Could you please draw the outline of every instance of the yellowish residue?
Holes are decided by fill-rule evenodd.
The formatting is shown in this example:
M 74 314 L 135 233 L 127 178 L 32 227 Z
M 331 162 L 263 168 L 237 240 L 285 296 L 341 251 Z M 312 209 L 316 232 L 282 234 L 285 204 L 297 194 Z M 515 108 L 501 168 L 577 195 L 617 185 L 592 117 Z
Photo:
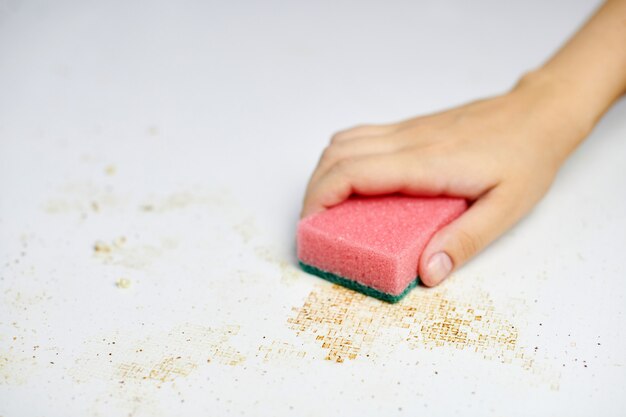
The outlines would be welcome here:
M 273 341 L 269 344 L 259 346 L 258 351 L 256 356 L 266 362 L 270 362 L 276 359 L 282 361 L 286 359 L 302 359 L 307 356 L 307 352 L 304 350 L 290 343 L 277 341 Z
M 280 275 L 282 283 L 288 285 L 294 284 L 305 275 L 303 271 L 286 261 L 283 260 L 278 263 L 280 270 L 281 275 Z
M 18 385 L 26 383 L 31 374 L 36 370 L 39 365 L 39 361 L 34 357 L 21 353 L 17 353 L 12 349 L 0 351 L 0 385 Z
M 184 377 L 189 375 L 192 371 L 198 367 L 198 364 L 186 361 L 181 356 L 175 357 L 165 357 L 160 362 L 155 364 L 149 369 L 144 368 L 141 364 L 135 363 L 123 363 L 118 366 L 118 374 L 121 379 L 148 379 L 163 382 L 168 382 L 172 381 L 178 377 Z
M 253 217 L 247 217 L 242 221 L 238 223 L 233 226 L 233 230 L 240 236 L 244 244 L 246 244 L 258 234 L 258 230 Z
M 141 269 L 147 266 L 160 257 L 164 251 L 176 248 L 177 244 L 176 240 L 169 238 L 163 238 L 155 244 L 141 244 L 134 242 L 127 242 L 126 237 L 120 236 L 109 242 L 105 241 L 96 241 L 93 247 L 94 256 L 106 265 L 116 265 L 136 269 Z
M 20 385 L 26 383 L 44 369 L 56 366 L 56 362 L 59 354 L 59 349 L 53 345 L 41 346 L 33 341 L 37 339 L 36 330 L 26 327 L 20 326 L 16 321 L 10 324 L 11 333 L 7 334 L 0 334 L 0 385 Z
M 130 280 L 126 278 L 120 278 L 116 280 L 116 286 L 121 289 L 126 289 L 130 288 L 131 284 L 131 280 Z
M 42 208 L 47 214 L 57 214 L 80 213 L 83 219 L 92 214 L 100 214 L 132 207 L 138 208 L 140 212 L 149 212 L 164 213 L 204 206 L 232 211 L 237 208 L 226 190 L 204 190 L 196 189 L 179 191 L 165 195 L 136 196 L 116 190 L 113 186 L 92 181 L 80 181 L 66 184 L 58 189 L 54 197 L 44 202 Z M 114 165 L 106 166 L 104 171 L 107 176 L 115 175 L 117 170 Z
M 88 342 L 90 347 L 76 362 L 71 374 L 78 382 L 91 379 L 95 377 L 126 383 L 132 381 L 152 381 L 160 384 L 173 381 L 178 378 L 187 376 L 197 368 L 211 364 L 237 366 L 245 361 L 245 356 L 230 344 L 230 339 L 239 332 L 239 326 L 227 326 L 216 328 L 192 324 L 184 324 L 167 332 L 150 336 L 137 340 L 129 340 L 123 337 L 107 337 Z
M 159 130 L 157 126 L 153 125 L 147 127 L 146 132 L 149 136 L 158 136 L 159 134 Z
M 232 205 L 225 191 L 212 193 L 200 192 L 193 192 L 181 191 L 165 196 L 153 197 L 145 199 L 139 206 L 141 211 L 148 212 L 163 213 L 173 211 L 186 209 L 195 206 L 200 206 L 204 205 L 208 206 L 221 207 Z
M 56 197 L 47 200 L 43 205 L 43 210 L 49 214 L 64 214 L 77 212 L 85 216 L 89 213 L 99 213 L 106 210 L 117 209 L 124 206 L 130 196 L 116 194 L 112 188 L 94 183 L 90 181 L 80 182 L 67 184 L 59 189 Z
M 109 165 L 105 167 L 104 171 L 106 175 L 111 176 L 115 175 L 115 174 L 117 170 L 115 165 Z

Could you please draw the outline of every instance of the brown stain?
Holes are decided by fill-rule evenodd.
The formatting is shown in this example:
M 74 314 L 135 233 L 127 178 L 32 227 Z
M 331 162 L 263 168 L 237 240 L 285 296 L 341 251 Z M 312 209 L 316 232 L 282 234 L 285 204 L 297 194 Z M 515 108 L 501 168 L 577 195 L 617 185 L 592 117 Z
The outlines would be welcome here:
M 415 312 L 412 326 L 407 340 L 412 347 L 418 347 L 423 346 L 430 349 L 446 346 L 450 346 L 459 349 L 470 349 L 481 354 L 490 349 L 504 357 L 506 352 L 513 351 L 517 348 L 519 335 L 516 327 L 500 313 L 496 312 L 492 301 L 487 295 L 483 294 L 479 304 L 447 298 L 443 292 L 436 292 L 429 297 L 423 292 L 419 292 L 413 297 L 411 310 Z
M 242 353 L 230 344 L 230 339 L 239 332 L 239 326 L 229 325 L 217 328 L 187 323 L 164 333 L 160 333 L 136 340 L 128 340 L 118 335 L 101 338 L 87 342 L 90 347 L 76 362 L 71 374 L 78 383 L 95 378 L 107 379 L 123 383 L 142 383 L 151 381 L 159 385 L 187 376 L 199 367 L 212 365 L 237 366 L 243 363 L 246 358 Z
M 297 335 L 314 341 L 326 352 L 325 359 L 339 363 L 356 359 L 365 351 L 369 352 L 376 343 L 394 343 L 392 339 L 387 338 L 389 331 L 402 335 L 398 340 L 413 349 L 426 349 L 449 348 L 472 351 L 482 355 L 484 359 L 495 359 L 505 362 L 518 361 L 521 366 L 527 369 L 533 365 L 532 355 L 519 345 L 519 330 L 504 315 L 496 310 L 493 302 L 487 293 L 482 292 L 470 294 L 466 299 L 451 295 L 444 289 L 415 288 L 407 297 L 397 304 L 389 304 L 336 285 L 320 285 L 309 293 L 301 307 L 293 308 L 294 315 L 288 319 L 289 326 Z

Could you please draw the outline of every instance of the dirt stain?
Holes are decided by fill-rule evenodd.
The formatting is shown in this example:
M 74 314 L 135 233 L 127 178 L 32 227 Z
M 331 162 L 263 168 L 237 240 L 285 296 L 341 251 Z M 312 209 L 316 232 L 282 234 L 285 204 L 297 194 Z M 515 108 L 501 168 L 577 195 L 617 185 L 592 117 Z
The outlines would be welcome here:
M 58 347 L 47 344 L 40 344 L 36 329 L 24 327 L 16 322 L 12 322 L 9 327 L 11 330 L 9 334 L 0 333 L 0 386 L 5 385 L 20 385 L 28 383 L 30 379 L 36 377 L 42 370 L 56 366 L 60 351 Z
M 230 339 L 239 333 L 239 326 L 230 325 L 217 328 L 187 323 L 176 327 L 170 331 L 150 336 L 137 340 L 128 340 L 118 335 L 88 341 L 89 348 L 77 361 L 71 373 L 78 383 L 95 378 L 113 380 L 122 383 L 152 381 L 158 385 L 174 381 L 178 378 L 187 376 L 199 367 L 211 364 L 234 366 L 242 364 L 246 358 L 242 353 L 230 344 Z
M 294 315 L 287 320 L 290 328 L 300 337 L 315 341 L 326 353 L 325 359 L 339 363 L 356 359 L 364 352 L 369 352 L 379 339 L 393 345 L 395 339 L 398 343 L 407 343 L 411 349 L 427 349 L 448 348 L 473 351 L 487 359 L 494 359 L 504 362 L 516 361 L 527 370 L 533 363 L 532 354 L 519 344 L 519 330 L 503 314 L 497 311 L 492 300 L 486 292 L 472 293 L 469 299 L 460 298 L 444 289 L 415 288 L 404 300 L 396 304 L 388 304 L 336 285 L 320 285 L 310 292 L 301 306 L 293 308 Z M 389 334 L 396 334 L 397 338 L 388 338 Z

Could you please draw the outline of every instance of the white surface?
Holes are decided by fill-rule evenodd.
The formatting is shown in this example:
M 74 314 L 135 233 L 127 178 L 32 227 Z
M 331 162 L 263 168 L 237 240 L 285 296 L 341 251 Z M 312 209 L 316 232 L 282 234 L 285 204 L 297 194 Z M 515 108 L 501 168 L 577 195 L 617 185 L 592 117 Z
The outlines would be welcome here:
M 625 266 L 626 241 L 625 102 L 618 103 L 563 169 L 551 191 L 528 218 L 436 290 L 416 289 L 405 303 L 392 307 L 348 293 L 294 268 L 293 235 L 305 182 L 331 132 L 354 123 L 397 120 L 507 89 L 522 72 L 539 64 L 578 26 L 597 3 L 592 1 L 468 2 L 240 2 L 2 1 L 0 12 L 0 416 L 316 415 L 615 416 L 626 413 Z M 327 341 L 352 345 L 356 357 L 333 362 Z M 451 344 L 441 328 L 458 319 L 469 340 Z M 501 339 L 479 349 L 469 339 L 498 332 Z M 123 236 L 105 255 L 93 252 L 97 240 L 110 244 Z M 115 281 L 122 277 L 132 280 L 129 289 L 116 288 Z M 301 333 L 294 321 L 308 322 L 314 322 Z

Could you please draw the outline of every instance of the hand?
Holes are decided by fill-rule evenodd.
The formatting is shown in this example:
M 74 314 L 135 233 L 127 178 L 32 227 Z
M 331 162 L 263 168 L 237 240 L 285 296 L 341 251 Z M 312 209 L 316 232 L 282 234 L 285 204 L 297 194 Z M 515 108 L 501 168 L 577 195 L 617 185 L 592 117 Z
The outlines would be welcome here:
M 454 269 L 466 262 L 513 225 L 530 210 L 548 190 L 559 167 L 574 147 L 590 131 L 586 124 L 578 124 L 574 114 L 568 110 L 563 87 L 548 82 L 538 75 L 530 75 L 509 93 L 436 114 L 387 125 L 365 125 L 346 130 L 333 136 L 309 182 L 302 210 L 303 217 L 340 203 L 352 194 L 369 195 L 396 193 L 425 196 L 442 195 L 464 197 L 472 204 L 463 215 L 436 233 L 426 247 L 419 262 L 418 273 L 423 283 L 428 286 L 437 285 Z

